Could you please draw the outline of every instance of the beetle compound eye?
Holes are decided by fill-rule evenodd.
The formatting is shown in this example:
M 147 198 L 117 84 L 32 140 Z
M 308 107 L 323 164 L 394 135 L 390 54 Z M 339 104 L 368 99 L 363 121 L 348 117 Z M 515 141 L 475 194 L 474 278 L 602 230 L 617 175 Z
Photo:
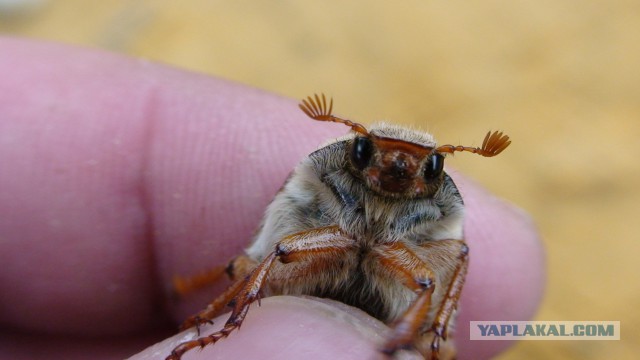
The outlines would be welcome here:
M 444 162 L 444 157 L 440 154 L 436 153 L 436 154 L 431 155 L 430 160 L 425 166 L 424 177 L 426 181 L 431 181 L 438 178 L 442 174 L 443 170 Z
M 365 168 L 369 163 L 371 159 L 373 151 L 373 146 L 372 142 L 369 138 L 365 137 L 356 137 L 354 141 L 353 146 L 350 157 L 353 164 L 357 169 L 361 170 Z

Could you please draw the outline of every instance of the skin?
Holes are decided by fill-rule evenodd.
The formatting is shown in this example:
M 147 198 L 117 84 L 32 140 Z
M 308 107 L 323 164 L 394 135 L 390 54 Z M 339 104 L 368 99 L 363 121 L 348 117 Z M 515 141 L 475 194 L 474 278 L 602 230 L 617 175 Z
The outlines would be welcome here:
M 226 81 L 95 50 L 6 38 L 0 40 L 0 150 L 0 317 L 0 353 L 7 358 L 22 359 L 123 358 L 134 354 L 162 339 L 175 334 L 179 322 L 211 300 L 220 287 L 194 295 L 193 299 L 176 301 L 170 297 L 171 276 L 186 275 L 225 262 L 247 245 L 264 209 L 295 164 L 324 141 L 348 130 L 341 125 L 313 122 L 299 111 L 294 101 Z M 453 176 L 467 202 L 466 238 L 471 250 L 471 261 L 455 335 L 461 358 L 487 359 L 510 345 L 501 341 L 468 342 L 469 320 L 526 320 L 534 314 L 542 295 L 544 280 L 544 254 L 534 226 L 526 214 L 496 198 L 454 171 Z M 277 297 L 253 306 L 242 329 L 212 348 L 187 354 L 186 359 L 223 358 L 324 358 L 358 359 L 379 347 L 388 328 L 356 309 L 325 300 Z M 160 343 L 130 359 L 163 359 L 184 336 L 194 336 L 192 331 Z

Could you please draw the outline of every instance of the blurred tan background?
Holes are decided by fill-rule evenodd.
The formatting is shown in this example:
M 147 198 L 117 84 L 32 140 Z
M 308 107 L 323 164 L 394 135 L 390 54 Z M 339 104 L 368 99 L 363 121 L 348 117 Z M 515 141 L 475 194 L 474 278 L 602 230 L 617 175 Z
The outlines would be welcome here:
M 488 129 L 503 129 L 513 138 L 513 145 L 500 157 L 490 161 L 461 155 L 452 163 L 496 193 L 530 212 L 540 227 L 548 253 L 548 289 L 538 320 L 621 320 L 622 341 L 532 341 L 518 343 L 499 359 L 636 359 L 640 353 L 640 278 L 636 264 L 640 256 L 639 224 L 640 180 L 640 1 L 555 0 L 529 1 L 484 0 L 454 1 L 351 2 L 158 0 L 85 1 L 79 0 L 0 0 L 0 32 L 102 48 L 231 79 L 296 99 L 321 90 L 337 99 L 338 113 L 366 123 L 382 119 L 416 125 L 434 133 L 441 141 L 477 146 Z

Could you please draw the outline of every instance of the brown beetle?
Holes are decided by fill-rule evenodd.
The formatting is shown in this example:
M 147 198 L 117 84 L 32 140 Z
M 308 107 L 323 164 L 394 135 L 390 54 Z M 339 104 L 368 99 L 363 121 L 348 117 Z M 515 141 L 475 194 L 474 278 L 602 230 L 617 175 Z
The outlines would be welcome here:
M 437 145 L 430 134 L 382 123 L 367 130 L 364 126 L 332 115 L 333 101 L 316 95 L 302 101 L 300 108 L 312 119 L 345 124 L 353 130 L 350 134 L 329 143 L 312 153 L 298 165 L 268 208 L 253 244 L 228 264 L 191 278 L 176 278 L 175 285 L 178 294 L 185 294 L 217 279 L 226 273 L 235 282 L 204 310 L 186 320 L 181 329 L 208 323 L 231 303 L 231 315 L 222 329 L 205 337 L 182 343 L 173 350 L 166 360 L 178 360 L 188 350 L 217 342 L 242 324 L 251 303 L 263 295 L 309 295 L 334 299 L 359 308 L 393 327 L 392 335 L 381 348 L 382 353 L 393 355 L 397 350 L 413 346 L 427 358 L 452 358 L 456 353 L 448 329 L 453 320 L 468 266 L 469 250 L 463 239 L 464 204 L 455 184 L 443 169 L 445 154 L 463 151 L 490 157 L 500 154 L 510 144 L 509 137 L 499 132 L 487 133 L 481 147 Z

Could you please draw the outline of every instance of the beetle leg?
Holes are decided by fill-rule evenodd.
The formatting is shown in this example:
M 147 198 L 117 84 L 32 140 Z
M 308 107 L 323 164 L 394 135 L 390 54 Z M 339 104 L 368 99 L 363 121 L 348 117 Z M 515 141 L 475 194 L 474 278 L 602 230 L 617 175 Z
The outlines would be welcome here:
M 246 256 L 242 255 L 233 259 L 226 265 L 219 265 L 195 275 L 187 277 L 175 276 L 173 279 L 173 285 L 174 291 L 180 298 L 190 293 L 215 283 L 225 274 L 232 280 L 246 276 L 257 264 L 257 262 Z
M 226 266 L 220 265 L 213 268 L 192 276 L 186 277 L 174 276 L 173 281 L 173 289 L 175 294 L 181 298 L 190 293 L 216 282 L 224 275 Z
M 183 295 L 194 290 L 205 286 L 216 281 L 226 272 L 227 276 L 233 280 L 239 277 L 244 278 L 258 263 L 246 256 L 242 255 L 235 258 L 226 266 L 219 266 L 211 270 L 193 277 L 181 279 L 182 288 L 174 281 L 175 289 Z M 224 293 L 219 296 L 203 310 L 185 320 L 180 326 L 180 330 L 184 330 L 193 326 L 197 326 L 198 336 L 200 333 L 200 325 L 207 324 L 213 324 L 212 319 L 220 313 L 232 300 L 237 295 L 241 288 L 244 281 L 235 281 Z
M 180 327 L 180 331 L 185 330 L 193 326 L 196 326 L 199 334 L 199 326 L 203 324 L 213 324 L 212 319 L 232 301 L 240 291 L 244 284 L 244 280 L 233 283 L 223 294 L 219 296 L 203 310 L 185 320 Z
M 440 351 L 440 338 L 446 340 L 446 335 L 447 326 L 460 296 L 468 265 L 468 249 L 464 242 L 459 240 L 443 240 L 424 246 L 430 250 L 419 256 L 401 243 L 394 243 L 380 249 L 377 255 L 382 268 L 401 280 L 404 285 L 417 292 L 418 296 L 401 317 L 395 322 L 393 334 L 382 349 L 383 353 L 391 355 L 400 349 L 412 346 L 423 330 L 430 312 L 432 297 L 435 287 L 433 273 L 430 267 L 436 262 L 455 258 L 456 263 L 452 278 L 430 329 L 435 333 L 431 343 L 430 359 L 438 359 Z M 432 256 L 434 261 L 430 261 Z
M 451 281 L 450 282 L 446 293 L 431 328 L 434 333 L 433 339 L 431 343 L 431 347 L 432 359 L 437 359 L 440 348 L 440 339 L 447 340 L 448 326 L 450 322 L 452 314 L 457 307 L 468 269 L 469 259 L 469 249 L 467 245 L 462 242 L 458 256 L 458 263 Z
M 397 278 L 406 286 L 418 294 L 417 298 L 400 318 L 395 322 L 393 334 L 381 351 L 390 356 L 400 349 L 410 347 L 427 318 L 431 304 L 431 299 L 435 286 L 435 282 L 433 273 L 423 260 L 401 242 L 396 242 L 388 245 L 377 247 L 376 252 L 377 260 L 383 270 L 393 277 Z
M 165 360 L 177 360 L 190 349 L 198 347 L 202 348 L 227 336 L 234 330 L 240 327 L 248 311 L 250 304 L 258 299 L 261 290 L 267 281 L 271 269 L 276 259 L 283 263 L 311 261 L 309 262 L 319 261 L 315 266 L 302 267 L 297 271 L 313 269 L 323 270 L 321 264 L 327 262 L 327 257 L 334 257 L 349 251 L 356 243 L 336 226 L 314 229 L 287 236 L 278 243 L 273 251 L 257 265 L 245 279 L 238 282 L 238 289 L 233 299 L 234 303 L 232 313 L 222 329 L 205 337 L 183 343 L 177 346 Z M 291 275 L 295 277 L 301 274 L 295 274 L 293 268 Z

